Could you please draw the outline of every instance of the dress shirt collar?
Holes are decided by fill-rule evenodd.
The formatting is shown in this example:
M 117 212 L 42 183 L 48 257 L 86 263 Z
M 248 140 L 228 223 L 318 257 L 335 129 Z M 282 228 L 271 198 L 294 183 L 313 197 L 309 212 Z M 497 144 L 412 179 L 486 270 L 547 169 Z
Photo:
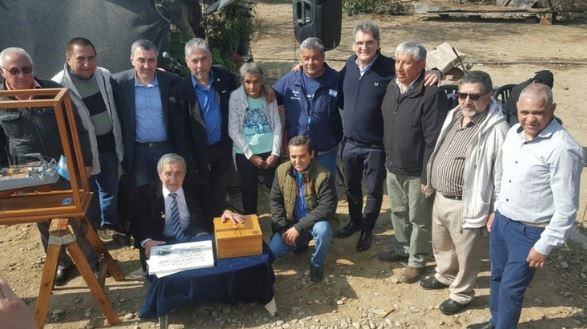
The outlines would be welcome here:
M 134 83 L 135 87 L 158 87 L 158 84 L 157 73 L 155 73 L 155 76 L 153 80 L 146 84 L 142 84 L 140 80 L 137 77 L 135 71 L 135 76 Z
M 165 201 L 171 192 L 164 186 L 162 186 L 162 191 Z M 181 197 L 185 198 L 184 196 L 184 192 L 182 187 L 175 191 L 176 197 Z

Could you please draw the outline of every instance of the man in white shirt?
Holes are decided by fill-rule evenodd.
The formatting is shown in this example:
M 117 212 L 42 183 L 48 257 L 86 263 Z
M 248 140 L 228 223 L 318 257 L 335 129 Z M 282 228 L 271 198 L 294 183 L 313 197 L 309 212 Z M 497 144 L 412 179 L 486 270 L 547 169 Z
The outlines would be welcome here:
M 168 243 L 186 241 L 197 235 L 210 233 L 212 229 L 212 221 L 211 210 L 207 201 L 206 187 L 192 183 L 184 184 L 186 177 L 186 166 L 185 161 L 180 155 L 169 153 L 162 156 L 158 162 L 157 169 L 159 180 L 139 188 L 135 205 L 133 231 L 136 243 L 141 250 L 140 254 L 142 263 L 148 258 L 152 247 Z M 225 220 L 231 220 L 236 223 L 241 223 L 245 221 L 245 217 L 226 209 L 222 215 Z
M 490 306 L 492 319 L 478 328 L 486 328 L 509 329 L 517 326 L 522 308 L 524 292 L 532 280 L 535 270 L 543 267 L 552 249 L 564 243 L 575 220 L 578 203 L 582 165 L 582 149 L 571 136 L 554 118 L 555 106 L 551 89 L 544 84 L 531 84 L 523 90 L 517 103 L 519 124 L 514 125 L 509 131 L 502 147 L 501 165 L 496 166 L 496 189 L 497 197 L 495 217 L 489 220 L 487 226 L 490 233 L 491 274 L 490 285 Z

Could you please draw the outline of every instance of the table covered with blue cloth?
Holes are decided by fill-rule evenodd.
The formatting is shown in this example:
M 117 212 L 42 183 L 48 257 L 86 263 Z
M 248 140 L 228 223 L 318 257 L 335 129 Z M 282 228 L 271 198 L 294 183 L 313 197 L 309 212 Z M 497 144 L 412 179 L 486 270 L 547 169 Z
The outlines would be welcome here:
M 272 263 L 274 258 L 267 245 L 263 242 L 263 254 L 256 256 L 251 256 L 223 259 L 216 259 L 214 267 L 197 269 L 181 272 L 161 278 L 150 276 L 151 285 L 140 313 L 140 318 L 148 318 L 161 317 L 172 310 L 181 308 L 194 303 L 222 303 L 233 304 L 237 302 L 268 304 L 273 298 L 275 277 L 273 272 Z

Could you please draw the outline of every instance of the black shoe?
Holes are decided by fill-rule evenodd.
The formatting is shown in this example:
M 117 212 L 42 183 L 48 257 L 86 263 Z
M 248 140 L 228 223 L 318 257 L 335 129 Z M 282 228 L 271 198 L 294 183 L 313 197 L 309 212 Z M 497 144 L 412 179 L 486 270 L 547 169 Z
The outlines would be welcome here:
M 311 266 L 310 279 L 313 282 L 320 283 L 323 279 L 324 274 L 324 270 L 323 266 L 315 267 L 317 266 Z
M 55 286 L 62 286 L 66 284 L 69 281 L 70 277 L 71 268 L 70 267 L 66 267 L 58 266 L 56 273 L 55 280 L 54 282 Z
M 407 261 L 409 257 L 408 255 L 401 254 L 397 253 L 394 251 L 381 251 L 377 256 L 380 261 L 390 262 Z
M 478 324 L 474 324 L 467 326 L 467 329 L 495 329 L 495 328 L 489 321 L 487 322 Z
M 468 305 L 469 304 L 462 304 L 455 301 L 449 298 L 441 303 L 439 307 L 439 309 L 443 314 L 448 315 L 453 315 L 458 313 L 465 309 Z
M 361 225 L 353 222 L 351 221 L 345 226 L 341 228 L 337 231 L 337 237 L 340 238 L 345 238 L 350 236 L 357 231 L 361 230 Z
M 449 287 L 438 280 L 433 276 L 430 276 L 420 280 L 420 286 L 426 290 L 430 290 L 443 289 Z
M 361 231 L 361 232 L 357 245 L 357 251 L 359 252 L 366 251 L 370 249 L 372 243 L 373 235 L 371 231 Z

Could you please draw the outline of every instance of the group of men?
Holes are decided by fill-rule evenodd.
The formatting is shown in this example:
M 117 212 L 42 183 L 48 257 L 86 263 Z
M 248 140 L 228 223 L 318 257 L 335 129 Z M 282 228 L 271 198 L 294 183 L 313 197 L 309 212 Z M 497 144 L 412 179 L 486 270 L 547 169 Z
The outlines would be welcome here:
M 550 87 L 534 82 L 521 91 L 517 105 L 519 123 L 511 128 L 493 96 L 493 84 L 487 72 L 468 71 L 458 83 L 458 107 L 449 109 L 446 94 L 436 87 L 441 74 L 436 70 L 425 71 L 427 50 L 418 42 L 404 42 L 396 48 L 395 59 L 381 55 L 379 29 L 375 23 L 363 22 L 353 29 L 353 54 L 339 73 L 326 64 L 324 46 L 318 38 L 309 38 L 300 44 L 300 68 L 285 75 L 272 86 L 278 103 L 284 109 L 289 161 L 278 166 L 269 199 L 273 224 L 270 248 L 276 256 L 305 250 L 311 238 L 316 242 L 310 261 L 310 280 L 321 282 L 328 250 L 333 235 L 343 239 L 360 231 L 356 246 L 358 253 L 371 249 L 373 230 L 381 208 L 384 180 L 387 184 L 395 242 L 378 255 L 379 260 L 407 262 L 400 275 L 401 282 L 411 283 L 420 279 L 430 255 L 436 260 L 436 273 L 419 281 L 422 289 L 448 289 L 450 297 L 438 307 L 443 314 L 455 314 L 465 309 L 472 299 L 480 265 L 482 232 L 484 226 L 490 231 L 491 279 L 491 320 L 480 328 L 515 329 L 521 312 L 523 296 L 536 268 L 542 267 L 552 249 L 564 242 L 576 216 L 583 151 L 554 117 L 555 106 Z M 194 38 L 185 45 L 185 61 L 192 74 L 184 79 L 157 69 L 157 48 L 147 40 L 136 41 L 130 49 L 133 69 L 113 75 L 96 65 L 97 52 L 89 40 L 77 37 L 68 44 L 64 69 L 52 79 L 70 89 L 81 125 L 80 139 L 84 148 L 88 175 L 94 180 L 100 197 L 102 227 L 117 228 L 116 206 L 119 162 L 138 190 L 134 236 L 146 258 L 152 246 L 210 231 L 211 216 L 221 216 L 239 223 L 246 218 L 225 209 L 225 182 L 232 162 L 232 143 L 227 132 L 229 95 L 240 84 L 235 75 L 213 66 L 210 50 L 205 40 Z M 49 128 L 28 119 L 32 115 L 51 116 L 50 112 L 0 111 L 0 125 L 9 157 L 18 164 L 22 155 L 36 151 L 54 158 L 61 154 L 56 136 L 30 137 L 31 130 L 48 134 Z M 58 85 L 33 77 L 32 60 L 23 49 L 9 48 L 0 53 L 4 90 L 53 87 Z M 338 151 L 342 156 L 344 185 L 349 209 L 349 222 L 333 233 L 332 221 L 337 205 L 336 180 Z

